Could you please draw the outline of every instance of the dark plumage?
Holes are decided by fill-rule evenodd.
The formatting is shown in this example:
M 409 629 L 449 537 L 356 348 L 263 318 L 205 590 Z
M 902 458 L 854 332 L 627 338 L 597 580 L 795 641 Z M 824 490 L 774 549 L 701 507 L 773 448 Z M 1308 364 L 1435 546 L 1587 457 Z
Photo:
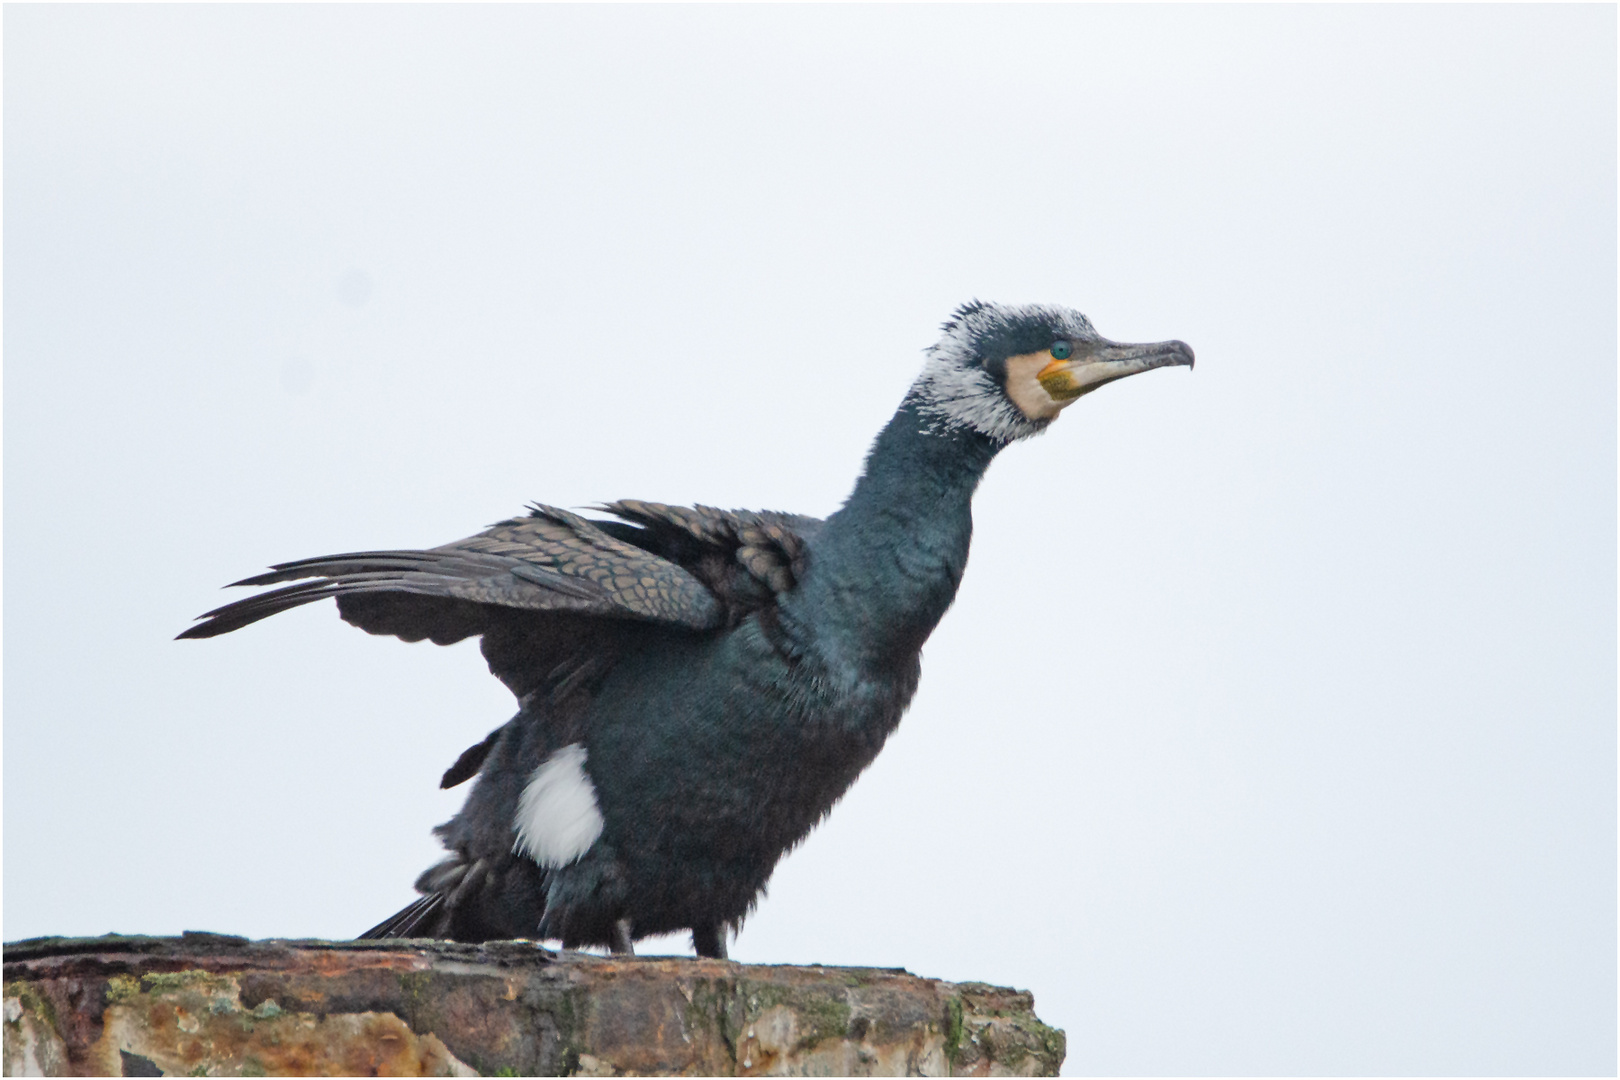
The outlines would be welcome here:
M 628 950 L 635 938 L 690 928 L 699 955 L 724 955 L 726 938 L 751 908 L 781 856 L 806 836 L 880 750 L 918 687 L 921 647 L 954 598 L 969 553 L 971 495 L 1000 448 L 1044 429 L 1065 405 L 1105 383 L 1150 368 L 1194 361 L 1185 344 L 1121 345 L 1100 339 L 1083 315 L 1066 308 L 972 303 L 957 310 L 895 416 L 878 436 L 851 498 L 829 518 L 621 501 L 600 507 L 614 520 L 592 520 L 546 505 L 464 540 L 429 550 L 364 552 L 291 562 L 236 584 L 283 586 L 215 610 L 180 637 L 212 637 L 306 602 L 334 596 L 342 618 L 370 632 L 445 644 L 478 635 L 489 666 L 521 702 L 517 715 L 459 758 L 443 777 L 445 788 L 478 777 L 461 812 L 437 830 L 450 854 L 416 882 L 423 897 L 363 937 L 538 938 Z

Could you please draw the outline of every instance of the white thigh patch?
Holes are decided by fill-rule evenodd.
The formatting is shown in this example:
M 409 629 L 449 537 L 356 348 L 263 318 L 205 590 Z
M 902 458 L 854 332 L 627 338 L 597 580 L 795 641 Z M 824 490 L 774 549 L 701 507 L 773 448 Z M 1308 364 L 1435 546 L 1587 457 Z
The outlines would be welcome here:
M 531 858 L 543 867 L 558 868 L 575 861 L 589 849 L 603 831 L 604 821 L 597 802 L 595 789 L 584 769 L 586 752 L 582 744 L 574 743 L 559 749 L 534 771 L 520 798 L 514 822 L 516 837 L 513 850 Z

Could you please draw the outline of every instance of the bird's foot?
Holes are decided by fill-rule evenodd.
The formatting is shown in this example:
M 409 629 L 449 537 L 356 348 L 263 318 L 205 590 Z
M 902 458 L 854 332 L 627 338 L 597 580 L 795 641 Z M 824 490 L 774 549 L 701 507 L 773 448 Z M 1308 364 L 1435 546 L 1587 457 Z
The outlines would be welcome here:
M 705 958 L 728 959 L 726 941 L 727 933 L 724 923 L 717 923 L 710 926 L 693 928 L 693 946 L 697 956 Z
M 627 918 L 623 918 L 616 921 L 614 925 L 611 952 L 616 955 L 634 955 L 631 921 Z

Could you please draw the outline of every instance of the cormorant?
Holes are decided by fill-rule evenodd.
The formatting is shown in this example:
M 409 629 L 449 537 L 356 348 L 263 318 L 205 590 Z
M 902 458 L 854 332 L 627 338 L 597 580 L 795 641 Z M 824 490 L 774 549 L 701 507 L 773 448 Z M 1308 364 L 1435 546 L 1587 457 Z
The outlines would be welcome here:
M 441 779 L 445 789 L 478 777 L 460 813 L 436 830 L 450 854 L 416 881 L 421 898 L 361 937 L 531 938 L 631 952 L 636 938 L 690 929 L 699 956 L 725 957 L 727 937 L 751 909 L 780 858 L 821 820 L 883 746 L 918 687 L 921 647 L 952 602 L 967 560 L 971 530 L 970 499 L 990 461 L 1007 444 L 1042 432 L 1066 406 L 1106 383 L 1149 369 L 1195 362 L 1186 343 L 1120 344 L 1101 338 L 1084 315 L 1064 307 L 971 302 L 954 311 L 895 415 L 877 437 L 849 500 L 828 518 L 624 500 L 596 507 L 618 520 L 595 520 L 543 504 L 474 536 L 428 550 L 371 551 L 292 561 L 234 584 L 259 586 L 309 579 L 218 608 L 179 637 L 211 637 L 307 602 L 335 597 L 341 618 L 369 632 L 445 644 L 477 635 L 491 670 L 520 700 L 517 715 L 461 755 Z

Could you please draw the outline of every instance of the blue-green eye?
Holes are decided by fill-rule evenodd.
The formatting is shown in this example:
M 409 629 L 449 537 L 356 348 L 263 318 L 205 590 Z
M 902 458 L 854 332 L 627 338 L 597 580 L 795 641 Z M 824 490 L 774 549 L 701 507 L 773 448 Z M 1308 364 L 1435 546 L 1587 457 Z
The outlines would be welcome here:
M 1050 354 L 1054 359 L 1061 360 L 1067 359 L 1072 354 L 1072 345 L 1067 341 L 1058 341 L 1050 347 Z

